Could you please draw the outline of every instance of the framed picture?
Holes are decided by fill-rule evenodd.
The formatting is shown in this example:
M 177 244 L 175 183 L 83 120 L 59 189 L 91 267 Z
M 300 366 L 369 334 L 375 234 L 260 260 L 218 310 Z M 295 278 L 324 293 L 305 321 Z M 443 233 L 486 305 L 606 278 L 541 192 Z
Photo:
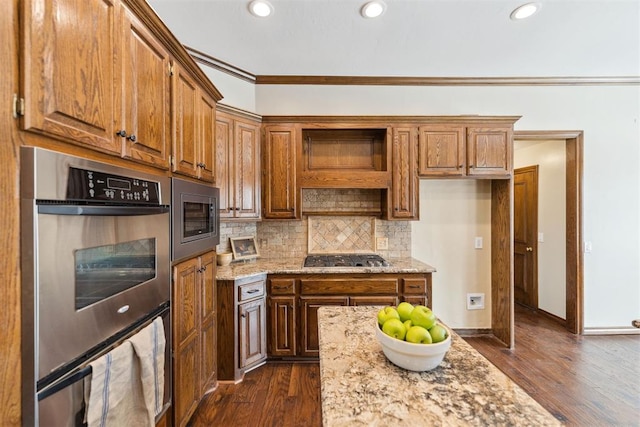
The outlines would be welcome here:
M 230 238 L 230 241 L 234 259 L 238 260 L 242 259 L 246 259 L 257 258 L 259 255 L 255 237 L 251 236 L 244 237 Z

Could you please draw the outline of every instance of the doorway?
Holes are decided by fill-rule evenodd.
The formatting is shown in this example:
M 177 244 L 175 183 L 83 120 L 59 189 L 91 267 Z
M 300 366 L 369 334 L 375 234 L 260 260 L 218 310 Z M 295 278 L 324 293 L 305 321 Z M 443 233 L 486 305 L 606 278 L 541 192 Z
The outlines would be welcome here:
M 565 262 L 566 269 L 565 276 L 565 305 L 566 329 L 575 334 L 582 334 L 583 330 L 583 271 L 582 236 L 582 201 L 583 135 L 582 131 L 514 131 L 514 140 L 521 140 L 554 141 L 565 146 L 566 189 L 565 196 L 566 217 L 565 231 L 566 253 Z

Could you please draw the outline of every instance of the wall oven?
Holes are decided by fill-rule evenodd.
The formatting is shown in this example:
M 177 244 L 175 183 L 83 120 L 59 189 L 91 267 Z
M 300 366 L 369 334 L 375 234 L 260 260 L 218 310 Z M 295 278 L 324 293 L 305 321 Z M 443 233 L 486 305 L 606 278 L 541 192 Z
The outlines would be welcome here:
M 177 261 L 208 250 L 214 250 L 219 241 L 219 189 L 212 186 L 180 179 L 172 178 L 172 260 Z
M 170 244 L 169 240 L 170 222 L 170 181 L 166 177 L 151 175 L 33 147 L 23 147 L 21 173 L 22 243 L 23 292 L 22 297 L 23 419 L 24 425 L 81 425 L 83 402 L 82 378 L 93 360 L 109 351 L 157 317 L 163 318 L 166 339 L 164 403 L 167 408 L 171 398 L 170 369 Z

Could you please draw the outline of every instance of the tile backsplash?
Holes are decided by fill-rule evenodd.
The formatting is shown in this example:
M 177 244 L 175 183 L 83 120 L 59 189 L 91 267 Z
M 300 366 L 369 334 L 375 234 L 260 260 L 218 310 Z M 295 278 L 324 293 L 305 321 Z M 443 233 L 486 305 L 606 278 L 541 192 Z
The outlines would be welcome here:
M 369 251 L 377 253 L 386 258 L 403 257 L 411 257 L 411 221 L 386 221 L 373 217 L 351 216 L 325 217 L 315 216 L 305 217 L 301 220 L 248 222 L 221 222 L 221 243 L 217 246 L 218 251 L 230 251 L 229 237 L 256 236 L 256 240 L 261 257 L 277 257 L 286 256 L 303 257 L 320 247 L 337 252 Z M 388 250 L 375 250 L 375 238 L 388 238 Z M 317 232 L 325 233 L 318 239 Z
M 248 222 L 221 221 L 221 243 L 217 246 L 217 251 L 231 251 L 229 240 L 232 237 L 255 236 L 259 252 L 261 257 L 303 257 L 310 253 L 333 253 L 374 252 L 386 258 L 411 257 L 411 221 L 388 221 L 377 219 L 381 210 L 381 189 L 303 189 L 302 194 L 302 202 L 303 212 L 336 212 L 335 216 L 316 215 L 304 215 L 302 220 L 287 220 Z M 376 249 L 376 238 L 387 238 L 388 249 Z M 348 212 L 359 212 L 350 216 Z

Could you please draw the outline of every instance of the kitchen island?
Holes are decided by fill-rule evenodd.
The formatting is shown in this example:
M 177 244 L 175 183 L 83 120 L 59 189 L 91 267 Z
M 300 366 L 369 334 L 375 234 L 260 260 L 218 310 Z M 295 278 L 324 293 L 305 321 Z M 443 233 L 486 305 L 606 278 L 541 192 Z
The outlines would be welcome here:
M 506 426 L 553 426 L 562 424 L 511 380 L 456 334 L 452 334 L 452 346 L 439 367 L 431 371 L 419 373 L 407 371 L 394 365 L 386 359 L 374 333 L 376 314 L 380 307 L 351 306 L 347 307 L 322 307 L 318 309 L 322 411 L 323 425 L 327 427 L 348 426 L 380 426 L 384 425 L 417 426 L 501 425 Z

